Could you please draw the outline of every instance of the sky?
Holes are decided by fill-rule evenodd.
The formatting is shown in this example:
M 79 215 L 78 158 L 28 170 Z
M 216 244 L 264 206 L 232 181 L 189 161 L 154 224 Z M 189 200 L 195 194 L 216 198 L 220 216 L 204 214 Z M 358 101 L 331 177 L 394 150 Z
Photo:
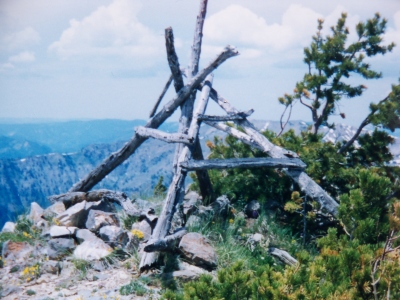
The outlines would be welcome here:
M 175 44 L 181 66 L 187 66 L 189 59 L 199 1 L 184 0 L 0 0 L 0 119 L 50 119 L 59 120 L 82 119 L 147 119 L 150 111 L 169 77 L 169 70 L 165 52 L 164 29 L 171 26 L 174 32 Z M 354 28 L 357 23 L 373 17 L 377 11 L 388 20 L 384 43 L 388 44 L 393 41 L 399 45 L 390 54 L 369 59 L 372 68 L 382 72 L 384 78 L 371 81 L 354 76 L 354 83 L 363 84 L 369 87 L 363 96 L 356 99 L 344 99 L 339 109 L 347 115 L 345 121 L 336 116 L 332 119 L 352 125 L 357 125 L 367 116 L 369 103 L 383 99 L 400 77 L 400 0 L 368 0 L 360 4 L 360 0 L 306 0 L 302 1 L 284 0 L 209 0 L 205 25 L 200 68 L 204 67 L 228 44 L 236 46 L 241 55 L 228 60 L 215 71 L 213 86 L 238 109 L 246 111 L 252 108 L 256 111 L 251 118 L 267 120 L 279 120 L 284 108 L 278 102 L 278 97 L 292 92 L 297 81 L 301 80 L 308 67 L 303 62 L 303 50 L 310 42 L 317 29 L 317 19 L 324 19 L 324 32 L 329 34 L 329 27 L 333 25 L 343 12 L 348 12 L 347 25 L 351 31 L 350 40 L 355 39 Z M 297 104 L 292 115 L 293 120 L 311 121 L 310 112 Z M 214 103 L 210 103 L 208 113 L 223 114 Z M 166 96 L 163 104 L 174 96 L 172 89 Z M 177 120 L 180 114 L 176 112 L 171 120 Z

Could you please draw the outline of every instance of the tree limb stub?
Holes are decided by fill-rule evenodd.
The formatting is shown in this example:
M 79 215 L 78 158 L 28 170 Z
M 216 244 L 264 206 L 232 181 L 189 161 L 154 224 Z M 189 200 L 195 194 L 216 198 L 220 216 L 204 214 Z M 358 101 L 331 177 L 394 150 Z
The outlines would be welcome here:
M 167 92 L 169 87 L 173 80 L 173 78 L 172 74 L 171 74 L 164 88 L 156 102 L 151 111 L 149 115 L 149 118 L 152 118 L 155 114 L 159 105 L 164 97 L 166 93 Z
M 164 106 L 162 110 L 158 112 L 155 116 L 148 121 L 145 127 L 150 128 L 158 128 L 168 117 L 172 115 L 176 108 L 186 100 L 194 89 L 205 79 L 207 75 L 217 68 L 225 61 L 230 58 L 239 54 L 235 47 L 227 46 L 206 68 L 201 71 L 186 84 L 175 97 Z M 88 191 L 130 156 L 146 139 L 135 134 L 133 138 L 128 142 L 118 151 L 113 153 L 107 158 L 96 168 L 92 171 L 84 178 L 73 186 L 68 192 Z
M 296 169 L 288 169 L 283 171 L 293 179 L 306 194 L 318 202 L 324 210 L 336 217 L 338 213 L 338 203 L 331 197 L 314 181 L 304 172 Z M 250 139 L 255 142 L 266 153 L 273 158 L 298 157 L 297 154 L 277 146 L 272 143 L 262 134 L 246 119 L 241 121 L 234 121 L 240 126 L 241 126 L 249 137 L 243 141 L 247 142 Z M 234 107 L 213 88 L 210 93 L 210 97 L 223 109 L 228 113 L 236 113 L 239 111 Z M 232 130 L 230 134 L 240 139 L 242 139 L 243 134 L 236 136 Z
M 190 145 L 192 144 L 192 139 L 190 139 L 188 135 L 177 133 L 167 133 L 160 130 L 140 126 L 136 128 L 136 132 L 139 136 L 148 138 L 152 138 L 163 141 L 169 143 L 182 143 Z
M 144 248 L 145 253 L 146 252 L 165 251 L 169 251 L 173 250 L 173 249 L 179 240 L 187 233 L 186 229 L 182 229 L 177 232 L 162 239 L 154 241 L 150 240 Z
M 196 160 L 192 160 L 185 162 L 181 163 L 181 167 L 186 170 L 189 171 L 209 169 L 219 169 L 242 168 L 256 168 L 260 167 L 277 168 L 297 168 L 304 169 L 306 166 L 300 159 L 296 158 L 236 158 L 232 159 L 222 159 L 202 160 L 200 161 Z
M 287 265 L 294 266 L 298 264 L 298 261 L 294 258 L 287 252 L 283 250 L 276 248 L 271 247 L 271 248 L 268 249 L 268 252 L 272 255 L 276 257 Z

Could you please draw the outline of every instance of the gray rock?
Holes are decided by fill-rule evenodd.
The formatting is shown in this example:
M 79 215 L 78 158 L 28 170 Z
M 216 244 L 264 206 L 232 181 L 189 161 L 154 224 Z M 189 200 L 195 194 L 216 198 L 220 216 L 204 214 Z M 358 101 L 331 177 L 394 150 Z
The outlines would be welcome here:
M 50 235 L 52 238 L 65 237 L 71 237 L 75 236 L 75 234 L 78 228 L 77 227 L 69 226 L 62 226 L 52 225 L 50 229 Z
M 14 263 L 21 264 L 25 262 L 30 256 L 33 253 L 34 249 L 29 243 L 25 242 L 17 242 L 7 241 L 3 243 L 2 252 L 2 258 L 6 261 L 8 265 L 10 265 Z
M 48 219 L 48 220 L 53 218 L 60 214 L 62 214 L 66 209 L 64 203 L 60 201 L 53 204 L 44 210 L 43 214 L 44 218 Z
M 89 213 L 87 219 L 86 224 L 86 228 L 90 230 L 90 231 L 97 232 L 101 227 L 109 225 L 118 226 L 120 226 L 119 220 L 115 214 L 113 213 L 109 213 L 98 210 L 91 209 Z
M 259 217 L 260 211 L 261 206 L 257 200 L 252 200 L 246 205 L 244 210 L 247 217 L 250 218 L 256 219 Z
M 67 255 L 71 254 L 75 248 L 76 247 L 73 239 L 63 238 L 57 238 L 55 239 L 51 239 L 48 243 L 48 248 L 47 253 L 50 259 L 57 259 Z
M 214 215 L 219 216 L 226 217 L 228 213 L 228 211 L 230 207 L 230 201 L 226 195 L 221 195 L 223 196 L 218 197 L 211 205 L 214 211 Z
M 92 232 L 87 229 L 78 229 L 75 234 L 75 236 L 77 240 L 79 243 L 83 243 L 85 241 L 94 241 L 98 239 L 98 237 Z
M 129 239 L 127 232 L 121 229 L 120 227 L 116 226 L 104 226 L 100 228 L 99 234 L 102 240 L 106 242 L 112 246 L 113 247 L 123 247 L 128 243 Z
M 22 290 L 22 288 L 18 286 L 8 285 L 10 286 L 5 287 L 3 291 L 2 289 L 0 296 L 3 297 L 9 296 L 9 295 L 21 292 Z M 16 297 L 15 299 L 17 299 Z
M 97 241 L 85 241 L 81 244 L 76 247 L 73 254 L 75 258 L 91 261 L 100 259 L 110 254 L 111 253 L 113 249 L 108 245 L 100 239 L 95 240 Z
M 57 218 L 61 225 L 66 226 L 74 226 L 80 228 L 85 228 L 85 224 L 90 210 L 101 210 L 107 212 L 111 212 L 112 208 L 110 204 L 103 201 L 91 202 L 83 201 L 76 204 L 67 209 L 66 211 L 61 214 L 57 216 Z
M 43 232 L 47 231 L 48 229 L 49 231 L 49 225 L 48 221 L 47 221 L 43 219 L 41 220 L 36 223 L 36 227 L 40 229 Z
M 193 191 L 191 191 L 185 195 L 184 198 L 184 202 L 182 206 L 182 210 L 184 215 L 188 217 L 190 215 L 194 213 L 202 203 L 201 196 L 197 193 Z
M 179 244 L 179 249 L 184 259 L 190 263 L 208 270 L 214 270 L 217 266 L 217 256 L 215 252 L 208 239 L 198 233 L 191 232 L 183 236 Z
M 144 238 L 141 240 L 144 241 L 148 241 L 151 236 L 152 232 L 152 228 L 148 221 L 145 219 L 140 222 L 135 222 L 137 223 L 132 224 L 132 229 L 136 229 L 144 233 Z
M 32 202 L 31 205 L 30 209 L 30 213 L 28 216 L 28 218 L 34 222 L 34 224 L 35 224 L 42 220 L 43 215 L 44 211 L 43 208 L 39 207 L 41 206 L 35 202 Z
M 56 275 L 60 273 L 61 271 L 61 267 L 60 262 L 53 260 L 48 260 L 43 262 L 40 268 L 41 272 L 44 273 L 54 274 Z
M 3 227 L 1 232 L 3 233 L 5 232 L 9 232 L 13 233 L 15 230 L 15 226 L 17 225 L 13 222 L 6 222 Z

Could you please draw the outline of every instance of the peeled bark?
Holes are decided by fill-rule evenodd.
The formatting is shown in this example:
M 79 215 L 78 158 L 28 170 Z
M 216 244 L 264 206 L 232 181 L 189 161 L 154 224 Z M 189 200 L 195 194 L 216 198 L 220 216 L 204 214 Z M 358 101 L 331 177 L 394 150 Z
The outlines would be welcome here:
M 193 144 L 192 143 L 192 139 L 187 135 L 178 133 L 167 133 L 160 130 L 159 130 L 140 126 L 136 128 L 136 132 L 139 136 L 148 138 L 152 138 L 163 141 L 169 143 L 183 143 L 189 145 Z

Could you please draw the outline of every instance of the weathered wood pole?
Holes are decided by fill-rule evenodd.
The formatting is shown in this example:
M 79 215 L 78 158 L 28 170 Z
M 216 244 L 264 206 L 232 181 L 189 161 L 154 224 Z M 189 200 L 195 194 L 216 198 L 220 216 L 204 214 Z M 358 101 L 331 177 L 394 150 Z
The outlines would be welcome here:
M 171 116 L 176 109 L 180 105 L 187 99 L 193 90 L 197 88 L 206 77 L 208 75 L 225 61 L 231 57 L 238 55 L 237 49 L 228 45 L 206 68 L 202 70 L 185 85 L 174 98 L 167 103 L 155 116 L 148 121 L 145 127 L 152 128 L 158 128 L 167 118 Z M 88 191 L 130 156 L 147 138 L 135 134 L 132 139 L 128 142 L 118 151 L 113 153 L 101 163 L 98 167 L 91 171 L 88 175 L 73 186 L 68 192 L 76 192 L 80 191 L 84 192 Z

